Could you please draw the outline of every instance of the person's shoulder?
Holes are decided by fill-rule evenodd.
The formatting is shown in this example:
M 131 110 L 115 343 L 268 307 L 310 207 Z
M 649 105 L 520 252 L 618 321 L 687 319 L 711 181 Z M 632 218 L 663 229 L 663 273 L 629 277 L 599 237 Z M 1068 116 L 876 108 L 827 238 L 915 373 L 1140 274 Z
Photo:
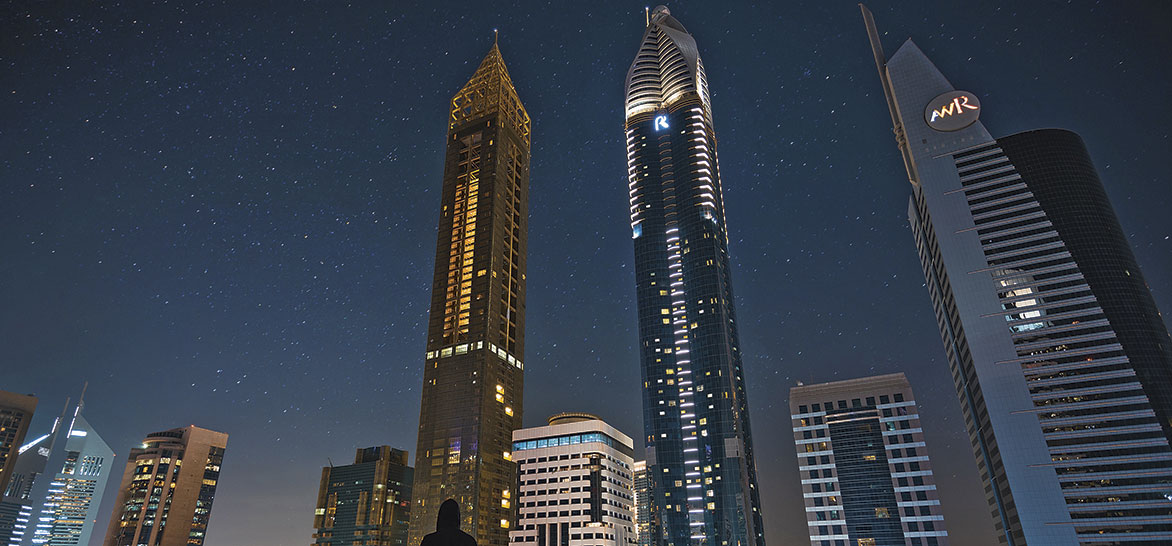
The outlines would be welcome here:
M 467 533 L 460 531 L 461 538 L 460 542 L 461 546 L 477 546 L 477 543 L 474 537 Z
M 428 534 L 424 536 L 419 546 L 428 546 L 436 541 L 438 537 L 437 538 L 438 532 L 434 532 Z

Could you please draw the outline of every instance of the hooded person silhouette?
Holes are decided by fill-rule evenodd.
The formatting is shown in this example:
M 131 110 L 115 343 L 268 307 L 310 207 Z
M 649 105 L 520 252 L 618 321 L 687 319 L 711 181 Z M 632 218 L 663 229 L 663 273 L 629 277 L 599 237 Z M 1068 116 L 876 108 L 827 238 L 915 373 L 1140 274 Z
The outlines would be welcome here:
M 477 546 L 476 539 L 460 530 L 460 516 L 458 503 L 452 499 L 448 499 L 441 504 L 437 516 L 436 531 L 425 536 L 421 542 L 421 546 Z

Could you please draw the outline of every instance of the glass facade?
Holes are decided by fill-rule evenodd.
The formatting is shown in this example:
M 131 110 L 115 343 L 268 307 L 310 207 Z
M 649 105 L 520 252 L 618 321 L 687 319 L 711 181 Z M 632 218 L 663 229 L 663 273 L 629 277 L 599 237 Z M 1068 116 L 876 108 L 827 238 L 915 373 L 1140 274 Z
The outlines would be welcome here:
M 1151 544 L 1172 542 L 1171 449 L 1172 343 L 1081 138 L 1067 130 L 1040 130 L 994 139 L 978 120 L 949 132 L 933 129 L 918 115 L 934 98 L 956 90 L 916 46 L 908 41 L 889 60 L 884 57 L 872 22 L 868 20 L 875 56 L 912 186 L 909 218 L 989 504 L 996 535 L 1002 544 Z
M 640 48 L 627 76 L 625 112 L 631 226 L 635 258 L 647 468 L 654 496 L 652 510 L 659 529 L 652 529 L 655 543 L 678 546 L 701 544 L 717 546 L 763 544 L 764 539 L 728 254 L 728 243 L 714 130 L 706 75 L 693 38 L 664 6 L 651 10 Z
M 315 545 L 348 546 L 359 544 L 370 546 L 406 546 L 414 469 L 408 466 L 408 453 L 386 446 L 357 449 L 354 465 L 323 467 L 314 519 L 315 532 L 313 537 Z
M 915 401 L 905 375 L 900 373 L 821 384 L 795 387 L 790 390 L 790 409 L 811 545 L 816 546 L 947 546 L 948 539 Z
M 512 433 L 522 425 L 526 261 L 530 144 L 530 120 L 520 101 L 496 43 L 471 78 L 451 100 L 426 349 L 408 543 L 416 545 L 434 529 L 440 504 L 450 498 L 460 503 L 461 527 L 483 544 L 506 544 L 514 512 L 503 502 L 514 486 L 516 465 L 507 455 L 512 449 Z

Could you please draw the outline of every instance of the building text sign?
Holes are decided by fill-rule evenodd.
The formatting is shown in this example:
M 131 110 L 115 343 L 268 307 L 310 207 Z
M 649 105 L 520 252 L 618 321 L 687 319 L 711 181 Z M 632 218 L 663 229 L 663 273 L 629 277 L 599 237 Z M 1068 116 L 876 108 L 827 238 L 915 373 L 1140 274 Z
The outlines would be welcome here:
M 929 126 L 938 131 L 955 131 L 965 128 L 977 121 L 980 113 L 980 103 L 976 96 L 966 91 L 951 91 L 938 96 L 928 103 L 924 112 L 925 119 Z

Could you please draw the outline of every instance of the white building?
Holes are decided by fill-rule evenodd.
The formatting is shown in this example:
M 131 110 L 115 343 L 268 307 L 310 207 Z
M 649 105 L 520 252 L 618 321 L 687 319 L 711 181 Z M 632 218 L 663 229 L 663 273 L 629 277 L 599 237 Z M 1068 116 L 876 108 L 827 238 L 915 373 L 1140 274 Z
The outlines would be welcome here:
M 550 417 L 548 426 L 521 429 L 514 432 L 512 458 L 518 465 L 517 521 L 509 540 L 514 543 L 528 543 L 533 546 L 634 546 L 636 542 L 634 515 L 633 466 L 633 443 L 631 438 L 593 415 L 582 413 L 563 413 Z

